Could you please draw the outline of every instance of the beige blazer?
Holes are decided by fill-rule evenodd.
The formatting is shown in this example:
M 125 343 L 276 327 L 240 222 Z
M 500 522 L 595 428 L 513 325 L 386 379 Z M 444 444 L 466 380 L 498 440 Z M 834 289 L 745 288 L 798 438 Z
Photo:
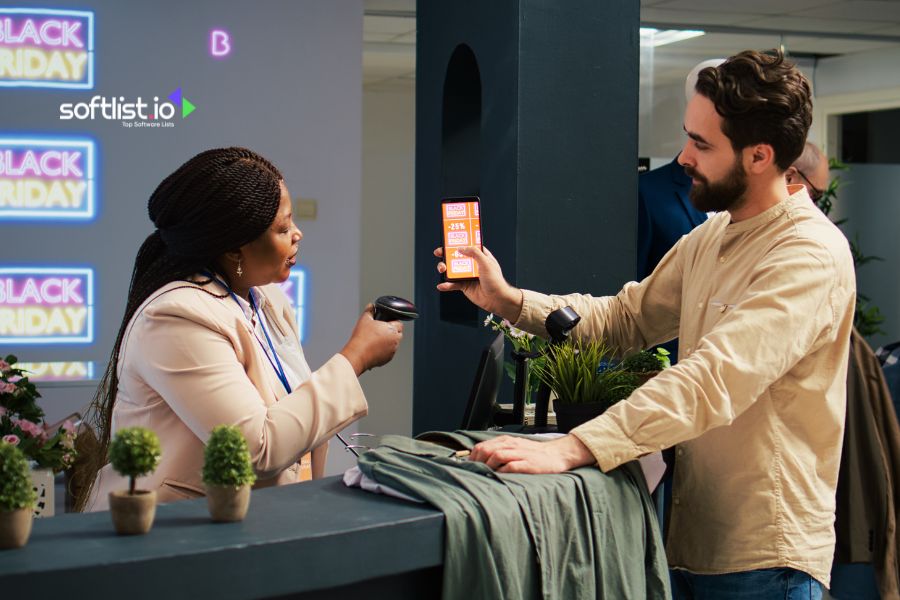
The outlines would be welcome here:
M 156 489 L 159 503 L 205 495 L 201 475 L 204 445 L 213 427 L 222 424 L 237 425 L 246 437 L 259 488 L 300 481 L 299 459 L 313 449 L 312 476 L 322 476 L 327 442 L 337 432 L 367 414 L 367 403 L 353 368 L 344 356 L 337 353 L 291 394 L 287 394 L 253 332 L 252 327 L 231 297 L 216 298 L 196 284 L 180 281 L 161 287 L 139 308 L 126 331 L 117 365 L 119 385 L 112 423 L 113 432 L 134 425 L 149 428 L 159 436 L 163 455 L 155 472 L 137 480 L 139 489 Z M 276 284 L 255 288 L 262 298 L 260 305 L 274 334 L 298 341 L 297 326 L 287 298 Z M 86 509 L 91 511 L 108 509 L 108 492 L 127 488 L 127 480 L 107 465 L 99 472 Z M 220 295 L 223 289 L 215 284 L 207 284 L 204 289 Z

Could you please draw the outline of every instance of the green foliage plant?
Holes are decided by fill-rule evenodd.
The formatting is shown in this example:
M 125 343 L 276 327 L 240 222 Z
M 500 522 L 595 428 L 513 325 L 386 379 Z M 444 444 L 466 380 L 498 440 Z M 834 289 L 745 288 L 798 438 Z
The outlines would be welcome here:
M 235 426 L 220 425 L 213 429 L 205 448 L 202 476 L 204 483 L 208 485 L 229 486 L 239 487 L 245 485 L 252 485 L 256 480 L 256 476 L 253 470 L 247 443 L 239 428 Z
M 13 445 L 5 442 L 0 442 L 0 510 L 11 511 L 33 507 L 37 498 L 32 483 L 29 464 L 23 452 Z
M 565 343 L 550 347 L 545 363 L 537 371 L 538 377 L 548 385 L 561 403 L 596 403 L 609 406 L 626 397 L 638 386 L 639 381 L 635 374 L 620 368 L 612 367 L 602 368 L 603 363 L 609 364 L 612 357 L 610 349 L 602 340 L 578 341 L 569 340 Z
M 110 444 L 109 451 L 110 461 L 114 469 L 122 475 L 129 477 L 129 495 L 135 495 L 135 478 L 151 473 L 158 465 L 161 453 L 159 440 L 155 433 L 148 429 L 140 427 L 132 427 L 120 430 Z
M 603 410 L 628 397 L 633 391 L 647 380 L 647 374 L 652 374 L 669 367 L 669 352 L 661 347 L 654 351 L 642 351 L 627 357 L 621 361 L 616 361 L 610 347 L 602 340 L 577 340 L 569 339 L 565 343 L 549 347 L 546 361 L 537 368 L 538 378 L 547 384 L 557 397 L 557 402 L 575 404 L 592 403 L 601 405 Z
M 658 347 L 654 352 L 643 350 L 628 357 L 622 361 L 620 368 L 633 373 L 650 373 L 659 371 L 671 365 L 669 357 L 670 352 L 664 348 Z

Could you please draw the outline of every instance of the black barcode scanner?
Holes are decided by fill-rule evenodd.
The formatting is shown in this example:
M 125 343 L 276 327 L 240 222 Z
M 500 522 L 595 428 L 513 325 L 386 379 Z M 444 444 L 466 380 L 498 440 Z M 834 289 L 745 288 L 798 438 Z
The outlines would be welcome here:
M 381 321 L 395 321 L 393 320 L 405 321 L 414 320 L 419 316 L 417 308 L 410 301 L 394 296 L 381 296 L 374 301 L 374 319 Z

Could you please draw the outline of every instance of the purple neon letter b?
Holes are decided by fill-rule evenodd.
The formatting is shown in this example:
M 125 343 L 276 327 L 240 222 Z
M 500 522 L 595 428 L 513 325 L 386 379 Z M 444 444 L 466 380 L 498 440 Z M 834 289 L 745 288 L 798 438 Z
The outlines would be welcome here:
M 231 53 L 230 36 L 226 31 L 217 29 L 210 32 L 210 54 L 214 57 L 223 57 Z

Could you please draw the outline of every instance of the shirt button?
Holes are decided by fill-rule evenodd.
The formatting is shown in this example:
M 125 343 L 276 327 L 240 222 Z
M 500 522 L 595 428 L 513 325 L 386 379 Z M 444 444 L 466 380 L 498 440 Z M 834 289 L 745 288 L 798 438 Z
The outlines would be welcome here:
M 680 499 L 676 498 L 674 499 L 673 500 L 673 504 L 676 505 L 680 505 Z
M 704 307 L 704 303 L 703 302 L 699 302 L 697 305 L 698 310 L 699 309 L 702 309 Z
M 687 347 L 685 350 L 686 355 L 687 354 L 690 354 L 692 350 L 692 348 L 691 347 Z
M 726 262 L 726 258 L 725 256 L 721 256 L 719 259 L 719 262 L 722 263 Z
M 684 452 L 683 449 L 679 448 L 676 451 L 677 456 L 683 456 Z

